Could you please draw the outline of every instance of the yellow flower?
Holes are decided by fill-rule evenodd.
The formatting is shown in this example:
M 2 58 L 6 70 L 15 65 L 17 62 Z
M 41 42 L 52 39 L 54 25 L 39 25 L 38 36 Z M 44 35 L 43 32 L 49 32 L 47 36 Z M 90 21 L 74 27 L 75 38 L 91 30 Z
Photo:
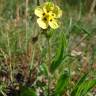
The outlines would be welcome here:
M 58 21 L 58 17 L 59 19 L 62 15 L 62 11 L 58 6 L 53 4 L 54 3 L 48 2 L 44 3 L 43 5 L 39 6 L 35 9 L 35 15 L 39 17 L 37 20 L 38 25 L 43 29 L 47 29 L 49 26 L 54 29 L 58 28 L 59 26 Z

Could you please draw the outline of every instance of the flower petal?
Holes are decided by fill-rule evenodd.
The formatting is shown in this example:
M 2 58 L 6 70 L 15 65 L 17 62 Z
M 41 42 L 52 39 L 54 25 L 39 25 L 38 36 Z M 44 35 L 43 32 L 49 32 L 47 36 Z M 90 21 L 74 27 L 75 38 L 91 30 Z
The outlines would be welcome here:
M 37 17 L 42 17 L 44 12 L 42 8 L 41 7 L 37 7 L 35 10 L 35 15 L 39 16 Z
M 53 12 L 55 14 L 55 18 L 60 18 L 62 15 L 62 10 L 57 6 L 55 6 Z
M 54 19 L 51 21 L 49 21 L 49 24 L 51 28 L 56 29 L 59 27 L 59 26 L 56 20 Z
M 53 10 L 54 8 L 54 4 L 50 2 L 47 2 L 45 3 L 43 8 L 45 13 L 49 13 L 48 12 Z
M 42 18 L 38 18 L 37 21 L 38 25 L 43 29 L 49 28 L 48 27 L 48 23 L 43 20 Z

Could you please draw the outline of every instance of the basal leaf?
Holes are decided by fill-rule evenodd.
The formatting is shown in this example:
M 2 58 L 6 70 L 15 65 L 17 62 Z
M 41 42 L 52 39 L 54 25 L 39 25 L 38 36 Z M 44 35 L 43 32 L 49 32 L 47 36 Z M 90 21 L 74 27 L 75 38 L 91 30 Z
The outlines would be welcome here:
M 31 88 L 26 87 L 22 87 L 21 90 L 20 96 L 37 96 L 33 89 Z
M 40 71 L 47 76 L 48 76 L 48 70 L 46 65 L 45 64 L 41 64 L 40 67 Z
M 63 34 L 60 38 L 60 44 L 59 42 L 60 45 L 57 51 L 57 53 L 52 62 L 50 68 L 51 73 L 53 73 L 59 66 L 62 62 L 63 61 L 64 53 L 64 49 L 66 45 L 66 40 L 64 35 Z
M 61 75 L 57 83 L 55 91 L 55 96 L 61 96 L 62 94 L 66 89 L 69 83 L 69 76 L 68 72 L 66 72 L 62 75 Z

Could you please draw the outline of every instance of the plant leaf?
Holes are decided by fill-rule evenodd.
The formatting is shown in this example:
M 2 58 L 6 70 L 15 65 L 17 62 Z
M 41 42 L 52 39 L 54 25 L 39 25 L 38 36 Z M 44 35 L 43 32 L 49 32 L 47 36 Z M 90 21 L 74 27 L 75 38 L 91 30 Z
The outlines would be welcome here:
M 40 67 L 40 71 L 47 76 L 48 76 L 48 70 L 46 64 L 41 64 Z
M 69 83 L 69 76 L 68 72 L 65 72 L 65 73 L 61 75 L 57 83 L 55 91 L 55 96 L 61 96 L 62 94 L 66 89 Z
M 52 62 L 50 66 L 50 72 L 53 73 L 59 66 L 62 62 L 63 60 L 64 55 L 63 52 L 64 54 L 64 49 L 66 46 L 66 40 L 64 35 L 62 34 L 60 37 L 60 47 L 58 48 L 57 53 Z
M 30 88 L 22 86 L 20 96 L 36 96 L 36 94 L 32 88 Z

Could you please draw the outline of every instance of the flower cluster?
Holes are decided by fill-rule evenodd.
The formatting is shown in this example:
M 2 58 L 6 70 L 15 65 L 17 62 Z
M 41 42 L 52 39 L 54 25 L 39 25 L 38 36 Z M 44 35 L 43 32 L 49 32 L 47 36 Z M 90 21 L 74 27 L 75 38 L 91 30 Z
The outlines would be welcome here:
M 57 29 L 59 26 L 58 17 L 59 19 L 62 15 L 62 10 L 56 5 L 50 2 L 47 2 L 43 4 L 42 5 L 37 7 L 35 10 L 35 15 L 39 17 L 37 20 L 38 25 L 43 29 L 47 29 L 49 26 L 54 29 Z

